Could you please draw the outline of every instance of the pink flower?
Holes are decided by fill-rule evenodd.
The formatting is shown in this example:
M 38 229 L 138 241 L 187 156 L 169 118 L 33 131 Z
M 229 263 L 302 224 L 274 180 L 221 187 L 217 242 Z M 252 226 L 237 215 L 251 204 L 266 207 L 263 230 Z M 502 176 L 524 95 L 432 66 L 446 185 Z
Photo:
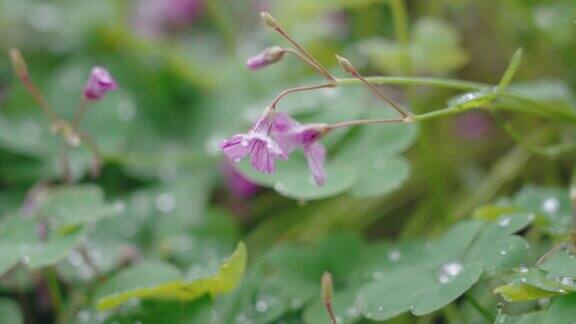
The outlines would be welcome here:
M 247 199 L 252 197 L 260 190 L 260 186 L 259 186 L 248 179 L 242 174 L 237 170 L 233 163 L 226 161 L 222 167 L 222 173 L 224 174 L 227 188 L 234 196 L 241 198 Z
M 272 173 L 275 171 L 275 159 L 280 158 L 287 159 L 287 155 L 282 150 L 278 144 L 269 136 L 271 127 L 274 120 L 274 112 L 271 108 L 267 108 L 262 115 L 253 126 L 246 134 L 237 134 L 223 141 L 220 146 L 226 156 L 234 162 L 239 162 L 247 155 L 251 154 L 251 164 L 253 168 L 261 172 Z
M 158 38 L 166 34 L 171 31 L 177 31 L 189 25 L 198 18 L 203 8 L 203 0 L 139 0 L 136 5 L 135 14 L 135 28 L 141 35 L 153 38 Z
M 282 59 L 285 52 L 283 48 L 275 46 L 276 47 L 271 47 L 265 50 L 259 54 L 255 56 L 248 58 L 246 62 L 247 67 L 252 70 L 258 70 L 263 68 L 270 64 L 277 62 Z
M 98 101 L 109 91 L 117 89 L 117 84 L 106 69 L 101 67 L 93 67 L 91 71 L 88 79 L 84 89 L 84 95 L 87 100 L 94 101 Z
M 326 156 L 326 148 L 318 141 L 329 130 L 327 124 L 301 124 L 294 120 L 287 113 L 277 113 L 272 129 L 272 134 L 285 155 L 291 154 L 297 147 L 302 147 L 306 156 L 309 167 L 316 184 L 320 185 L 324 184 L 326 176 L 324 167 Z

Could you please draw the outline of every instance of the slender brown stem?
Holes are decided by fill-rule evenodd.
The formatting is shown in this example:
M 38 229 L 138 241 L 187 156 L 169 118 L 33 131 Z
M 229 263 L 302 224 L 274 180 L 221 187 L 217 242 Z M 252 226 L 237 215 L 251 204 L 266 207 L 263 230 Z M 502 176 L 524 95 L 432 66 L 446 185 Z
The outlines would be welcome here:
M 92 156 L 92 164 L 91 175 L 94 179 L 99 177 L 102 165 L 102 156 L 100 151 L 94 140 L 86 133 L 80 133 L 79 135 L 88 148 L 91 152 Z
M 368 87 L 372 90 L 372 92 L 392 106 L 395 110 L 405 118 L 408 117 L 408 113 L 407 113 L 397 105 L 376 87 L 369 82 L 355 70 L 351 72 L 350 73 L 350 74 L 360 80 Z
M 332 324 L 338 324 L 338 322 L 335 316 L 333 309 L 332 303 L 330 302 L 326 302 L 325 305 L 325 307 L 328 313 L 331 323 Z
M 275 109 L 279 101 L 285 96 L 291 93 L 296 92 L 312 90 L 324 88 L 331 88 L 337 86 L 333 83 L 327 83 L 323 84 L 308 86 L 304 86 L 291 88 L 283 91 L 275 98 L 271 105 L 270 104 L 271 109 Z
M 86 111 L 89 103 L 85 98 L 83 98 L 78 106 L 73 119 L 72 126 L 73 131 L 76 132 L 79 128 L 82 119 L 85 114 Z
M 561 250 L 566 248 L 567 247 L 567 243 L 561 243 L 555 246 L 550 250 L 540 257 L 538 261 L 537 260 L 537 265 L 539 265 L 541 264 L 548 258 Z
M 62 178 L 64 182 L 68 183 L 72 183 L 72 172 L 70 162 L 69 154 L 69 150 L 70 146 L 67 142 L 64 142 L 62 148 L 60 163 L 61 170 L 62 174 Z
M 23 85 L 25 86 L 29 93 L 34 99 L 43 111 L 52 122 L 56 122 L 60 119 L 52 109 L 40 91 L 29 77 L 28 74 L 24 76 L 18 76 Z
M 334 124 L 328 126 L 329 129 L 334 129 L 339 128 L 359 125 L 378 124 L 401 123 L 405 123 L 412 122 L 410 119 L 406 118 L 390 118 L 388 119 L 365 119 L 348 121 Z
M 310 54 L 292 37 L 280 26 L 278 25 L 272 28 L 275 30 L 292 44 L 302 56 L 306 57 L 310 61 L 311 61 L 319 73 L 321 73 L 326 79 L 332 83 L 336 82 L 335 78 L 330 74 L 326 68 L 325 68 Z
M 78 249 L 79 252 L 83 260 L 86 264 L 91 270 L 98 279 L 98 280 L 102 281 L 106 280 L 97 266 L 93 261 L 87 249 L 85 244 L 82 244 Z

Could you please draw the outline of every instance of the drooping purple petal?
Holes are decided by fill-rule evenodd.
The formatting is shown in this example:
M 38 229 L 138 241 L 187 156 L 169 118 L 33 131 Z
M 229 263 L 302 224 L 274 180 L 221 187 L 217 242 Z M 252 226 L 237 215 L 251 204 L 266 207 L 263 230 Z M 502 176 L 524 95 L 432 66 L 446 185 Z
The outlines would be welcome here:
M 326 175 L 325 169 L 326 151 L 325 147 L 317 142 L 312 144 L 305 147 L 304 150 L 307 160 L 309 168 L 317 185 L 320 186 L 325 183 Z
M 239 162 L 241 160 L 250 153 L 249 143 L 244 134 L 236 134 L 230 138 L 223 141 L 220 146 L 225 155 L 231 160 L 235 162 Z
M 234 165 L 234 164 L 228 161 L 225 161 L 222 166 L 222 172 L 225 177 L 225 182 L 226 186 L 232 195 L 241 198 L 247 199 L 252 197 L 260 190 L 260 186 L 254 183 L 244 176 Z

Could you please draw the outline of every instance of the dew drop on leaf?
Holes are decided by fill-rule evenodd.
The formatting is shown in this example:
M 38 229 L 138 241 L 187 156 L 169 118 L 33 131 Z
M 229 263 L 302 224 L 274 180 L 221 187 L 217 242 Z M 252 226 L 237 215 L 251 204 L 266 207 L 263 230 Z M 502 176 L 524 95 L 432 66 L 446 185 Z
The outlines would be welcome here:
M 574 279 L 571 277 L 563 277 L 562 279 L 561 277 L 560 283 L 564 285 L 573 285 L 574 283 Z
M 393 262 L 398 262 L 401 258 L 401 252 L 397 250 L 394 250 L 390 252 L 388 256 L 390 261 Z
M 556 213 L 559 209 L 560 207 L 560 203 L 558 199 L 554 197 L 551 197 L 544 200 L 541 207 L 544 212 L 552 214 Z
M 158 210 L 163 213 L 169 213 L 173 211 L 176 205 L 176 201 L 174 195 L 173 195 L 169 193 L 163 193 L 159 195 L 158 195 L 155 203 Z
M 462 264 L 459 264 L 461 263 L 454 261 L 450 261 L 452 262 L 447 262 L 442 264 L 439 269 L 437 275 L 437 279 L 439 283 L 444 284 L 445 284 L 451 281 L 461 272 L 462 268 Z
M 499 221 L 498 223 L 500 227 L 505 227 L 509 226 L 511 222 L 511 218 L 509 217 L 502 217 Z

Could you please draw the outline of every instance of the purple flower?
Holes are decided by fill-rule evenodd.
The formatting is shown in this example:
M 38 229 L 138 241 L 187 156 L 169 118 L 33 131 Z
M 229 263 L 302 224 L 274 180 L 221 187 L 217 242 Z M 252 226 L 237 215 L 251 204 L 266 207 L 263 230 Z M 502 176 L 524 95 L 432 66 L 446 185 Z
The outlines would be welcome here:
M 250 153 L 251 157 L 251 164 L 253 168 L 261 172 L 272 173 L 275 171 L 275 159 L 280 158 L 287 159 L 287 155 L 282 150 L 278 144 L 269 136 L 271 127 L 274 120 L 274 112 L 271 108 L 267 108 L 261 116 L 246 134 L 237 134 L 223 141 L 220 146 L 226 156 L 234 162 L 238 162 Z
M 100 100 L 107 92 L 113 90 L 117 89 L 117 84 L 106 69 L 101 67 L 93 67 L 91 71 L 88 79 L 84 89 L 84 95 L 87 100 L 94 101 Z
M 241 198 L 247 199 L 252 197 L 260 190 L 260 186 L 259 186 L 248 179 L 242 174 L 241 174 L 233 164 L 226 160 L 222 167 L 222 173 L 224 174 L 228 190 L 235 196 Z
M 318 141 L 329 129 L 326 124 L 301 124 L 294 120 L 287 113 L 277 113 L 272 129 L 272 135 L 284 153 L 287 155 L 291 154 L 297 147 L 302 147 L 306 156 L 309 168 L 317 185 L 324 184 L 326 176 L 324 167 L 326 155 L 326 148 Z
M 252 70 L 258 70 L 263 68 L 270 64 L 277 62 L 282 59 L 285 52 L 283 48 L 277 46 L 271 47 L 266 49 L 258 55 L 248 58 L 246 62 L 247 67 Z

